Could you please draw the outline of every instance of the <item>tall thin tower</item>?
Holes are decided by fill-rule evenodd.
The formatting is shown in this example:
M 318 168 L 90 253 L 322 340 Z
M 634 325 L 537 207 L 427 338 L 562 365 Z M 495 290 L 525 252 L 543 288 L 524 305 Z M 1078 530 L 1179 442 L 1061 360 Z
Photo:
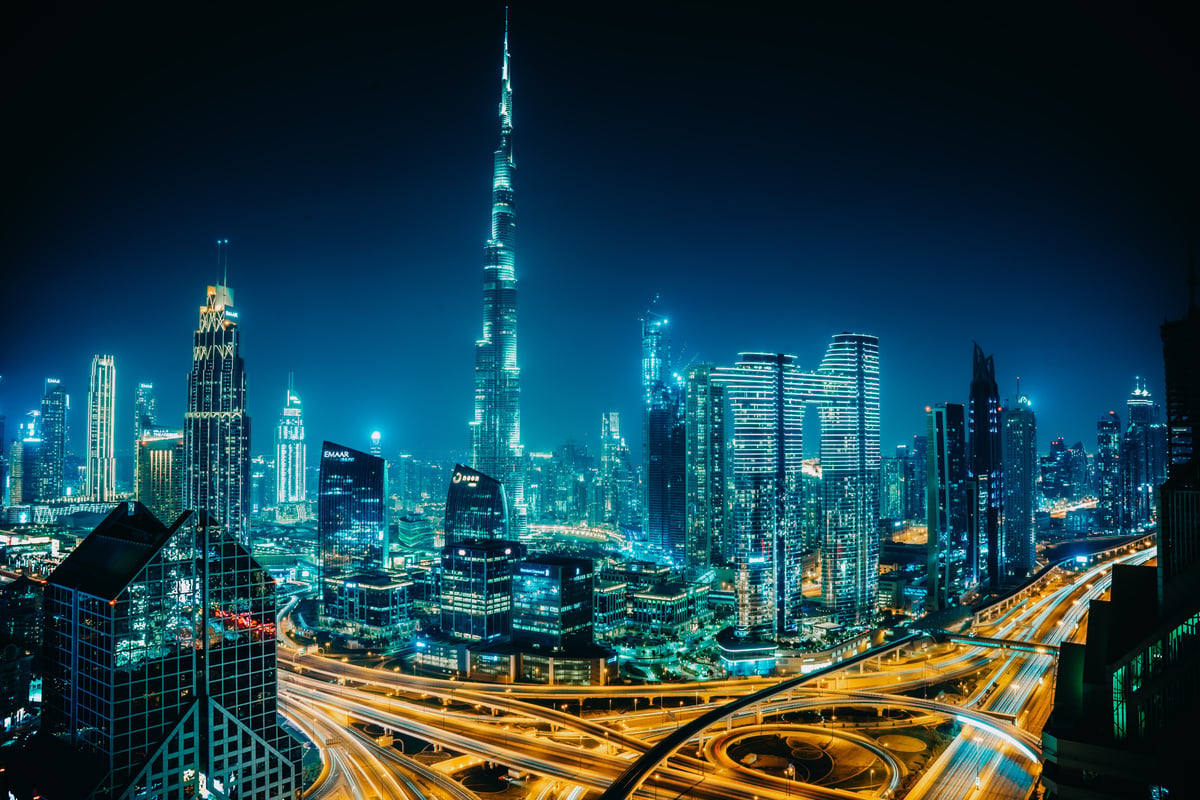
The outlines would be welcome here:
M 499 107 L 500 143 L 494 154 L 491 235 L 486 245 L 483 281 L 483 334 L 476 344 L 475 381 L 475 418 L 472 423 L 473 467 L 503 483 L 511 503 L 511 528 L 518 535 L 524 528 L 527 512 L 524 499 L 524 477 L 521 462 L 519 366 L 517 360 L 516 280 L 514 266 L 515 211 L 512 178 L 514 167 L 512 156 L 512 95 L 506 18 Z
M 234 309 L 233 290 L 223 285 L 207 286 L 206 303 L 199 308 L 199 323 L 193 339 L 193 365 L 188 382 L 188 407 L 185 414 L 183 507 L 188 510 L 204 511 L 232 537 L 245 545 L 248 539 L 250 418 L 246 410 L 246 383 L 243 359 L 239 352 L 240 339 L 237 313 Z
M 115 368 L 113 355 L 97 355 L 93 358 L 89 390 L 86 474 L 86 494 L 91 500 L 108 501 L 115 499 L 114 419 L 115 415 Z

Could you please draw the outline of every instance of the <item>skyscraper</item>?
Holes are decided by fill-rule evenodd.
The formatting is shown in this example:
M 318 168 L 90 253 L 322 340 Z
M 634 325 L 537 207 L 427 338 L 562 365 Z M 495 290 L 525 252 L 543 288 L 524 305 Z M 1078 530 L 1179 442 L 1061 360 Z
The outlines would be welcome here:
M 184 432 L 184 475 L 183 498 L 184 508 L 209 513 L 212 523 L 222 526 L 233 538 L 245 544 L 249 537 L 248 518 L 250 503 L 250 419 L 246 409 L 246 379 L 243 359 L 240 354 L 240 332 L 232 288 L 208 285 L 206 303 L 199 308 L 199 324 L 193 338 L 193 365 L 189 377 Z
M 289 373 L 287 394 L 275 436 L 275 459 L 276 475 L 275 498 L 276 504 L 302 505 L 306 500 L 306 453 L 305 432 L 300 398 L 294 393 L 293 376 Z M 297 514 L 291 514 L 288 518 L 295 518 Z
M 968 554 L 968 569 L 972 582 L 978 581 L 991 591 L 999 590 L 1004 568 L 1002 543 L 1000 537 L 1003 497 L 1001 457 L 1000 412 L 999 394 L 992 356 L 985 356 L 979 345 L 975 343 L 973 355 L 973 372 L 967 409 L 969 502 L 968 507 L 972 541 Z
M 686 439 L 686 519 L 687 565 L 695 570 L 702 570 L 725 561 L 726 491 L 725 387 L 716 379 L 712 365 L 698 365 L 687 372 L 685 421 Z
M 300 744 L 278 723 L 277 706 L 274 582 L 246 550 L 218 527 L 204 525 L 204 514 L 184 514 L 167 527 L 138 503 L 121 504 L 50 574 L 45 591 L 43 724 L 31 756 L 35 792 L 48 797 L 233 797 L 262 800 L 296 797 L 301 787 Z
M 382 459 L 345 446 L 326 441 L 322 446 L 319 482 L 317 527 L 318 541 L 319 577 L 327 606 L 332 598 L 330 581 L 355 572 L 384 569 L 387 549 L 388 518 L 385 500 L 386 464 Z
M 1120 420 L 1115 411 L 1110 411 L 1098 419 L 1097 426 L 1096 484 L 1098 501 L 1097 506 L 1097 524 L 1102 532 L 1115 532 L 1120 529 L 1122 517 L 1121 477 L 1119 456 L 1120 452 L 1121 432 Z
M 45 383 L 45 389 L 41 409 L 41 437 L 42 443 L 39 474 L 40 485 L 38 493 L 41 498 L 47 500 L 61 497 L 64 493 L 64 478 L 68 436 L 68 426 L 69 398 L 58 379 L 48 378 Z
M 509 540 L 509 507 L 504 486 L 496 479 L 465 466 L 456 464 L 447 492 L 444 528 L 446 546 L 451 546 L 461 541 L 479 539 Z
M 1003 438 L 1002 442 L 1003 484 L 1003 533 L 1004 571 L 1001 579 L 1007 582 L 1020 582 L 1033 569 L 1036 556 L 1033 516 L 1034 510 L 1035 481 L 1037 475 L 1036 422 L 1030 401 L 1024 395 L 1002 410 Z
M 868 625 L 875 617 L 878 588 L 879 540 L 877 532 L 879 512 L 880 431 L 879 338 L 868 334 L 843 333 L 835 335 L 812 381 L 816 384 L 812 392 L 821 422 L 820 460 L 822 469 L 823 509 L 826 523 L 822 545 L 822 599 L 844 624 Z
M 483 278 L 483 333 L 476 343 L 475 372 L 475 416 L 472 425 L 472 467 L 494 477 L 504 485 L 511 504 L 513 532 L 518 536 L 524 529 L 526 517 L 520 429 L 520 397 L 517 349 L 516 279 L 514 266 L 515 210 L 512 177 L 514 166 L 512 156 L 512 96 L 507 28 L 506 24 L 501 78 L 500 121 L 500 143 L 494 155 L 491 225 L 491 235 L 485 247 Z
M 1161 421 L 1160 409 L 1142 380 L 1138 378 L 1127 402 L 1127 425 L 1121 441 L 1120 465 L 1126 530 L 1134 530 L 1149 525 L 1155 514 L 1155 490 L 1164 482 L 1166 475 L 1166 430 Z
M 965 414 L 963 405 L 946 403 L 927 408 L 927 607 L 931 610 L 940 610 L 955 604 L 965 590 L 968 579 L 967 569 L 971 544 L 969 536 Z
M 1200 307 L 1196 299 L 1197 276 L 1194 259 L 1189 262 L 1188 296 L 1188 308 L 1185 316 L 1180 320 L 1164 321 L 1161 330 L 1166 378 L 1166 406 L 1169 465 L 1183 464 L 1193 460 L 1195 445 L 1195 426 L 1200 423 L 1200 371 L 1195 368 L 1197 355 L 1200 351 Z
M 174 520 L 182 511 L 183 436 L 181 432 L 164 432 L 155 433 L 147 432 L 137 441 L 135 493 L 138 501 L 143 504 L 160 520 Z
M 928 438 L 926 433 L 913 436 L 913 443 L 909 453 L 909 466 L 907 474 L 906 501 L 906 518 L 910 520 L 925 520 L 927 516 L 928 470 Z
M 683 411 L 684 387 L 678 377 L 671 372 L 667 319 L 651 308 L 641 320 L 642 349 L 643 413 L 644 488 L 643 529 L 648 544 L 661 557 L 681 566 L 686 562 L 686 430 Z
M 115 394 L 115 368 L 113 355 L 96 355 L 93 359 L 89 386 L 87 448 L 86 454 L 87 498 L 105 502 L 115 499 L 115 476 L 116 472 L 114 448 Z
M 134 442 L 138 441 L 145 434 L 152 432 L 157 422 L 157 402 L 152 383 L 141 382 L 138 386 L 135 393 L 134 420 Z

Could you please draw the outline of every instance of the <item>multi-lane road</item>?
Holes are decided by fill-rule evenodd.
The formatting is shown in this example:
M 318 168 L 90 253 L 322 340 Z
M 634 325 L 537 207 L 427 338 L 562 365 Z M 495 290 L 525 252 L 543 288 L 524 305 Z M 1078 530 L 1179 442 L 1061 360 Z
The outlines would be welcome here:
M 779 679 L 598 687 L 478 683 L 402 674 L 315 655 L 296 655 L 285 636 L 286 620 L 280 623 L 280 695 L 282 711 L 322 747 L 324 770 L 310 797 L 364 800 L 423 797 L 465 800 L 475 797 L 444 771 L 414 760 L 361 734 L 364 724 L 404 734 L 479 762 L 493 762 L 535 776 L 525 788 L 530 800 L 581 800 L 585 791 L 598 795 L 634 771 L 633 765 L 660 742 L 670 739 L 670 749 L 643 779 L 629 785 L 641 797 L 685 797 L 745 800 L 797 797 L 848 798 L 863 794 L 781 779 L 730 761 L 711 748 L 740 726 L 776 726 L 784 713 L 826 708 L 905 708 L 916 720 L 957 720 L 959 735 L 900 793 L 905 767 L 884 751 L 871 764 L 874 796 L 922 798 L 1027 798 L 1038 779 L 1039 733 L 1051 709 L 1055 648 L 1080 632 L 1089 601 L 1107 592 L 1113 563 L 1141 563 L 1153 557 L 1154 549 L 1126 550 L 1081 572 L 1058 571 L 1021 604 L 970 631 L 975 637 L 1043 645 L 1045 651 L 1005 649 L 981 642 L 935 643 L 932 639 L 874 650 L 853 666 L 842 666 L 775 692 Z M 919 687 L 975 679 L 977 690 L 953 701 L 913 697 Z M 584 699 L 616 701 L 617 711 L 581 714 Z M 710 719 L 693 735 L 671 737 L 704 715 Z M 731 701 L 758 692 L 764 697 L 744 709 Z

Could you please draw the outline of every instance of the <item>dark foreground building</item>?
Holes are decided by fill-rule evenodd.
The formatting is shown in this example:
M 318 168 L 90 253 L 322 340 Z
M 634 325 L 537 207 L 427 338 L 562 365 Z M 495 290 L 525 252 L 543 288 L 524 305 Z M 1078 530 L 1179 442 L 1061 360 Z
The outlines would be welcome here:
M 43 723 L 23 760 L 27 774 L 11 776 L 16 798 L 180 798 L 208 797 L 268 800 L 299 797 L 301 777 L 300 744 L 281 726 L 277 715 L 274 582 L 242 545 L 199 516 L 187 511 L 168 528 L 139 503 L 121 503 L 50 576 L 45 589 Z

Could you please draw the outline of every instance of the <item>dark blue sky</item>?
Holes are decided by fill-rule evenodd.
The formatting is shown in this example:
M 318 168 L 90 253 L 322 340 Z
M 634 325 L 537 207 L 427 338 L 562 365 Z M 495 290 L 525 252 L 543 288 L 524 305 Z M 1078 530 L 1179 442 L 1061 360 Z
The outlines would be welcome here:
M 1197 240 L 1197 85 L 1190 19 L 1163 11 L 974 11 L 951 5 L 912 9 L 796 10 L 517 6 L 511 12 L 516 132 L 519 299 L 524 441 L 531 451 L 598 434 L 600 412 L 620 409 L 631 445 L 638 440 L 638 317 L 656 293 L 672 319 L 678 358 L 731 364 L 740 350 L 786 351 L 815 367 L 835 331 L 864 330 L 881 338 L 884 452 L 922 430 L 925 404 L 966 399 L 973 339 L 995 356 L 1002 398 L 1014 394 L 1017 375 L 1035 404 L 1042 447 L 1057 434 L 1095 449 L 1094 419 L 1123 403 L 1139 373 L 1161 398 L 1160 321 L 1183 314 L 1187 251 Z M 216 275 L 214 241 L 231 240 L 229 277 L 241 316 L 256 453 L 268 450 L 290 370 L 305 404 L 308 436 L 364 447 L 371 429 L 383 430 L 387 451 L 440 455 L 469 446 L 474 341 L 480 330 L 482 248 L 487 235 L 491 154 L 496 144 L 502 6 L 482 3 L 445 12 L 282 5 L 248 11 L 235 5 L 140 13 L 36 11 L 7 20 L 8 155 L 0 407 L 10 423 L 38 403 L 44 376 L 62 377 L 74 399 L 73 447 L 81 450 L 90 355 L 112 351 L 118 360 L 118 432 L 130 429 L 133 388 L 139 380 L 156 383 L 164 425 L 181 425 L 196 310 Z

